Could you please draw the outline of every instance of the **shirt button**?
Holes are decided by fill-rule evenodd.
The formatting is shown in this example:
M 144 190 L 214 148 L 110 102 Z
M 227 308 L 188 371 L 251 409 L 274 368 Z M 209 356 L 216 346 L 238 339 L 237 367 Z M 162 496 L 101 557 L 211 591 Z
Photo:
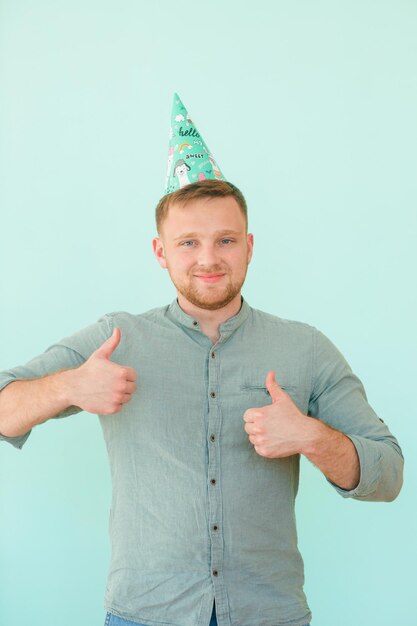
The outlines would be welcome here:
M 217 531 L 218 529 L 218 525 L 214 524 L 216 525 L 213 525 L 213 531 Z
M 198 326 L 198 322 L 197 321 L 193 321 L 193 326 Z
M 211 397 L 214 398 L 216 397 L 216 394 L 213 390 L 210 394 Z
M 215 354 L 213 351 L 211 354 L 211 358 L 214 359 L 215 359 Z
M 216 485 L 216 479 L 211 479 L 210 482 L 212 485 Z
M 213 573 L 213 576 L 217 577 L 219 572 L 217 571 L 219 570 L 214 569 L 212 573 Z
M 214 442 L 216 438 L 214 434 L 211 434 L 210 437 L 210 441 L 213 442 Z

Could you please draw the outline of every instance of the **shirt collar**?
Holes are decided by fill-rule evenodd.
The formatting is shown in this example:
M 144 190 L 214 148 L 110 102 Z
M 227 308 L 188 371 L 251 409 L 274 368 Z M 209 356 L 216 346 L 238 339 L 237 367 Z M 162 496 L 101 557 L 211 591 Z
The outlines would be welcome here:
M 197 320 L 183 311 L 179 305 L 177 299 L 175 299 L 168 308 L 168 317 L 176 323 L 187 328 L 201 333 L 200 325 Z M 246 301 L 242 298 L 242 302 L 241 307 L 238 313 L 224 322 L 220 326 L 220 334 L 223 339 L 229 336 L 247 319 L 250 311 L 250 308 Z

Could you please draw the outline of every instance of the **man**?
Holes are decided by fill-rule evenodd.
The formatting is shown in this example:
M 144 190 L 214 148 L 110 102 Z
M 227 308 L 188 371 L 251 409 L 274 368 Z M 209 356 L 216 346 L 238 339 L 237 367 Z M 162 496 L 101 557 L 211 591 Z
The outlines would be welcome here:
M 247 232 L 246 203 L 240 191 L 229 182 L 208 179 L 180 188 L 163 197 L 157 208 L 158 235 L 152 243 L 158 263 L 167 270 L 177 290 L 177 299 L 169 306 L 138 315 L 116 312 L 57 344 L 25 366 L 5 372 L 0 379 L 0 433 L 13 444 L 21 448 L 32 427 L 52 417 L 68 415 L 80 410 L 99 414 L 109 456 L 113 486 L 111 518 L 112 558 L 106 593 L 107 625 L 226 626 L 307 626 L 311 617 L 303 591 L 303 565 L 297 546 L 294 512 L 300 453 L 312 461 L 342 496 L 366 500 L 393 500 L 402 486 L 402 456 L 397 441 L 367 403 L 363 388 L 339 352 L 320 332 L 304 324 L 286 321 L 251 308 L 240 296 L 253 249 L 253 236 Z

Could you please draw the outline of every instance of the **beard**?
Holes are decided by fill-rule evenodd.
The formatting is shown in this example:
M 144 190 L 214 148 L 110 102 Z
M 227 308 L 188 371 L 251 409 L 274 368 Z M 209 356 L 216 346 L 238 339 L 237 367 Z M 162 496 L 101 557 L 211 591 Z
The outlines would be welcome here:
M 228 272 L 223 268 L 215 267 L 207 269 L 198 268 L 198 273 L 214 273 L 218 272 L 225 273 L 225 278 L 228 279 L 226 284 L 222 286 L 217 285 L 207 286 L 208 288 L 202 289 L 203 285 L 196 284 L 197 278 L 194 277 L 192 272 L 190 272 L 188 281 L 182 281 L 174 277 L 168 265 L 168 271 L 173 282 L 178 292 L 190 303 L 199 308 L 207 310 L 218 310 L 228 305 L 240 292 L 246 276 L 247 266 L 242 276 L 232 281 Z

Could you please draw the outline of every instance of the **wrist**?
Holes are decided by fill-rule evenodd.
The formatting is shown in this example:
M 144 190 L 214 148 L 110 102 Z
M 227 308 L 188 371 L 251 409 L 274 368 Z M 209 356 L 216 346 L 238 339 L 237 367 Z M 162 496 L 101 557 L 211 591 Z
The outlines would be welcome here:
M 312 458 L 321 454 L 324 448 L 328 448 L 329 444 L 329 436 L 336 432 L 316 418 L 305 416 L 305 436 L 301 446 L 300 453 L 312 460 Z
M 78 373 L 78 368 L 63 370 L 53 375 L 53 383 L 55 395 L 57 401 L 62 411 L 70 406 L 77 406 L 76 396 L 75 391 L 77 383 Z

